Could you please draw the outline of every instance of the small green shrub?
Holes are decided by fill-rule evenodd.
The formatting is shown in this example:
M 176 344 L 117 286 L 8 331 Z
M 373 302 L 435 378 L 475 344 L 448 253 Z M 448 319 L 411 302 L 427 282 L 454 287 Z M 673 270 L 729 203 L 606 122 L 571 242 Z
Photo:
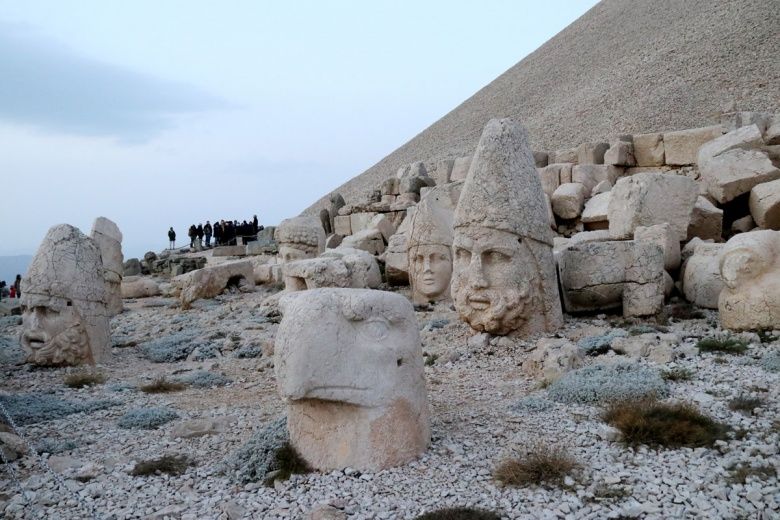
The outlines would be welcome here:
M 760 330 L 755 333 L 758 335 L 759 339 L 762 344 L 767 344 L 772 343 L 780 339 L 772 333 L 766 330 Z
M 81 413 L 89 413 L 99 410 L 103 410 L 119 403 L 111 400 L 69 401 L 45 394 L 16 394 L 14 395 L 0 395 L 0 401 L 16 423 L 20 426 L 62 418 L 72 414 Z M 4 422 L 4 417 L 0 414 L 0 422 Z
M 568 372 L 559 379 L 551 384 L 547 390 L 549 398 L 555 401 L 566 403 L 572 403 L 593 404 L 616 400 L 620 401 L 645 398 L 649 396 L 664 397 L 668 392 L 667 386 L 657 369 L 644 366 L 638 363 L 614 363 L 593 365 Z
M 629 333 L 622 329 L 615 329 L 606 334 L 594 336 L 589 336 L 581 339 L 577 342 L 577 346 L 583 350 L 586 355 L 593 356 L 599 355 L 608 352 L 614 339 L 627 336 Z
M 677 382 L 678 381 L 687 381 L 692 379 L 693 372 L 688 369 L 680 367 L 675 368 L 667 369 L 662 370 L 661 375 L 664 380 L 669 381 Z
M 729 480 L 731 483 L 746 484 L 749 477 L 753 476 L 762 481 L 769 481 L 778 477 L 777 471 L 774 466 L 768 464 L 756 466 L 739 465 L 732 470 Z
M 260 347 L 253 345 L 246 345 L 236 350 L 233 357 L 240 359 L 245 359 L 261 357 L 262 355 L 262 350 Z
M 765 402 L 764 400 L 756 397 L 743 396 L 739 396 L 729 401 L 728 406 L 730 410 L 741 412 L 747 414 L 751 414 L 755 408 L 763 406 Z
M 732 336 L 713 336 L 711 337 L 705 338 L 697 342 L 696 346 L 700 352 L 716 352 L 737 355 L 744 353 L 748 347 L 748 341 L 740 338 L 736 338 Z
M 780 350 L 774 350 L 767 353 L 761 358 L 760 364 L 763 369 L 769 372 L 780 372 Z
M 610 405 L 602 418 L 609 424 L 621 431 L 623 441 L 629 445 L 648 445 L 654 447 L 670 448 L 711 446 L 715 441 L 726 437 L 729 428 L 704 415 L 691 405 L 682 403 L 671 404 L 659 402 L 653 399 L 616 402 Z
M 166 455 L 159 458 L 142 461 L 137 463 L 131 471 L 131 476 L 143 476 L 165 474 L 176 476 L 181 475 L 186 472 L 187 468 L 194 465 L 193 461 L 184 455 Z
M 424 353 L 424 365 L 427 366 L 433 366 L 438 358 L 439 356 L 436 354 L 432 354 Z
M 194 340 L 195 335 L 192 333 L 178 333 L 153 340 L 145 343 L 141 345 L 141 350 L 146 358 L 155 363 L 172 363 L 186 359 L 198 345 Z
M 425 513 L 415 518 L 415 520 L 500 520 L 501 516 L 497 513 L 481 509 L 460 507 L 448 508 Z
M 80 445 L 73 440 L 57 440 L 46 438 L 39 442 L 35 447 L 36 452 L 40 454 L 45 453 L 53 455 L 76 449 Z
M 181 382 L 196 388 L 210 388 L 219 386 L 223 386 L 232 382 L 232 380 L 223 375 L 218 373 L 200 370 L 180 378 Z
M 120 418 L 118 422 L 119 427 L 126 429 L 140 429 L 149 430 L 154 429 L 178 418 L 178 414 L 173 410 L 168 408 L 159 408 L 153 407 L 151 408 L 138 408 L 129 411 Z
M 64 383 L 67 387 L 74 388 L 81 388 L 94 385 L 102 384 L 106 381 L 106 377 L 100 371 L 84 370 L 79 370 L 79 371 L 68 373 L 64 379 Z
M 505 485 L 512 486 L 543 485 L 561 485 L 565 477 L 575 469 L 578 465 L 574 459 L 558 447 L 552 447 L 545 444 L 537 444 L 531 448 L 527 455 L 521 458 L 512 458 L 504 460 L 494 471 L 494 478 Z
M 265 485 L 271 487 L 276 480 L 283 481 L 288 479 L 294 474 L 305 474 L 311 472 L 312 468 L 308 464 L 299 454 L 289 441 L 276 449 L 274 453 L 274 465 L 276 469 L 264 481 Z
M 271 422 L 264 428 L 253 434 L 244 445 L 227 457 L 224 462 L 224 471 L 228 473 L 233 480 L 242 484 L 253 482 L 264 481 L 269 473 L 279 469 L 275 454 L 277 450 L 286 444 L 289 440 L 289 435 L 286 422 L 286 417 L 282 416 Z
M 178 381 L 169 381 L 164 376 L 154 380 L 150 383 L 140 387 L 140 390 L 145 393 L 169 393 L 183 390 L 188 387 L 186 384 Z

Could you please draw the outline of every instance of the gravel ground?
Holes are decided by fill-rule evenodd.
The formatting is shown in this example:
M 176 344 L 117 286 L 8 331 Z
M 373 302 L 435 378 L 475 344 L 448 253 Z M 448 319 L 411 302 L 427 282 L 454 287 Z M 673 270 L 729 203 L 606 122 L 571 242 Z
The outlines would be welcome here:
M 77 447 L 46 457 L 63 482 L 61 486 L 28 455 L 13 464 L 26 491 L 27 502 L 18 491 L 6 466 L 0 470 L 0 517 L 30 519 L 90 519 L 85 507 L 93 507 L 98 518 L 179 518 L 183 519 L 300 518 L 321 504 L 330 504 L 351 519 L 408 518 L 444 506 L 476 506 L 502 512 L 506 518 L 780 518 L 780 490 L 776 476 L 750 477 L 744 485 L 730 481 L 736 464 L 770 465 L 779 473 L 780 410 L 780 374 L 764 371 L 758 361 L 765 352 L 780 347 L 754 340 L 743 356 L 697 355 L 693 346 L 697 339 L 713 332 L 714 313 L 708 311 L 705 319 L 682 321 L 669 326 L 678 339 L 675 349 L 681 357 L 669 365 L 692 370 L 692 380 L 670 383 L 670 399 L 690 402 L 739 433 L 709 449 L 654 450 L 629 448 L 615 440 L 614 432 L 601 421 L 601 407 L 547 402 L 545 389 L 522 373 L 520 364 L 535 343 L 474 336 L 446 304 L 417 314 L 426 358 L 435 360 L 425 368 L 432 409 L 433 444 L 422 458 L 405 466 L 371 474 L 348 470 L 295 476 L 270 488 L 258 483 L 236 484 L 220 471 L 222 461 L 257 431 L 284 412 L 276 393 L 270 351 L 277 325 L 268 319 L 267 291 L 196 302 L 194 309 L 182 312 L 166 297 L 126 302 L 126 311 L 112 320 L 114 359 L 102 369 L 108 380 L 102 385 L 76 390 L 62 384 L 68 369 L 31 369 L 0 357 L 0 394 L 42 392 L 68 400 L 113 399 L 117 406 L 20 427 L 22 434 L 32 442 L 73 440 Z M 498 462 L 542 440 L 562 448 L 580 463 L 561 487 L 500 487 L 491 475 Z M 184 332 L 193 333 L 215 345 L 223 356 L 198 362 L 152 363 L 141 355 L 144 341 Z M 234 382 L 225 386 L 154 395 L 141 393 L 135 388 L 165 374 L 171 380 L 201 369 L 223 374 Z M 187 454 L 197 463 L 180 476 L 130 476 L 134 463 L 167 454 Z M 117 423 L 124 413 L 138 407 L 168 407 L 180 416 L 156 430 L 121 429 Z M 559 334 L 573 340 L 610 331 L 617 317 L 569 319 Z M 191 419 L 212 418 L 224 426 L 221 432 L 194 438 L 172 438 L 171 432 Z M 767 403 L 749 415 L 729 410 L 727 401 L 742 394 L 760 397 Z M 540 411 L 510 411 L 519 400 L 532 394 L 549 407 Z M 233 353 L 246 346 L 261 346 L 266 355 L 239 360 Z M 14 337 L 21 327 L 13 319 L 0 321 L 0 337 Z M 619 357 L 609 353 L 586 361 L 612 361 Z
M 493 117 L 516 117 L 527 127 L 533 148 L 540 150 L 561 149 L 626 133 L 656 132 L 706 126 L 717 123 L 717 113 L 731 101 L 741 110 L 780 111 L 780 67 L 776 64 L 780 49 L 780 12 L 776 0 L 605 0 L 436 122 L 363 173 L 337 188 L 349 204 L 360 202 L 403 164 L 463 156 L 473 152 L 485 123 Z M 314 214 L 327 203 L 327 195 L 306 211 Z

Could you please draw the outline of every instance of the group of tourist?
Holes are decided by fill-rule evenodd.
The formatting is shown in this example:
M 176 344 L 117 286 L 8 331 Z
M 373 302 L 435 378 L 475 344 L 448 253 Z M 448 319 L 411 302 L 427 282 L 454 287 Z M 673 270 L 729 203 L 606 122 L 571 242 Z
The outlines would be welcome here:
M 17 274 L 14 283 L 10 286 L 8 286 L 5 280 L 0 281 L 0 301 L 3 297 L 16 298 L 21 298 L 21 280 L 22 278 L 20 274 Z
M 243 222 L 226 220 L 221 220 L 217 221 L 212 225 L 209 220 L 204 224 L 193 224 L 189 227 L 188 234 L 191 248 L 200 247 L 211 247 L 212 236 L 214 239 L 214 246 L 231 245 L 236 245 L 240 239 L 242 244 L 255 239 L 258 231 L 263 229 L 263 226 L 259 226 L 258 218 L 255 214 L 250 222 L 244 220 Z M 172 226 L 168 231 L 169 245 L 172 250 L 175 246 L 176 234 Z

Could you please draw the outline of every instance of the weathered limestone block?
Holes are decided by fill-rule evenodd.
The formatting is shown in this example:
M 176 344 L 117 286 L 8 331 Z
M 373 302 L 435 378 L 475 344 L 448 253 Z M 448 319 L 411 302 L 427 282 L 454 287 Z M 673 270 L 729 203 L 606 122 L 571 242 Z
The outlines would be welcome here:
M 571 163 L 554 163 L 556 164 L 551 164 L 538 170 L 541 181 L 543 191 L 546 195 L 551 196 L 555 190 L 564 182 L 570 182 L 572 165 Z
M 736 221 L 732 222 L 731 229 L 732 233 L 742 233 L 747 232 L 753 230 L 756 226 L 754 221 L 751 215 L 745 215 L 747 216 L 734 220 Z
M 540 338 L 537 343 L 535 349 L 528 354 L 522 366 L 522 370 L 524 374 L 538 381 L 549 383 L 554 382 L 567 372 L 581 367 L 584 363 L 584 353 L 578 346 L 563 338 Z
M 408 240 L 411 226 L 410 225 L 413 215 L 417 208 L 413 207 L 407 210 L 407 216 L 399 225 L 396 232 L 388 241 L 387 247 L 383 255 L 385 263 L 385 277 L 389 285 L 394 286 L 409 285 L 408 248 Z
M 114 222 L 104 217 L 97 217 L 93 224 L 90 236 L 100 250 L 103 266 L 104 277 L 106 288 L 107 308 L 111 316 L 121 313 L 123 309 L 121 288 L 121 284 L 124 271 L 124 260 L 121 246 L 122 234 Z
M 424 175 L 407 176 L 399 180 L 399 195 L 404 194 L 411 193 L 419 195 L 421 188 L 435 186 L 435 181 L 426 174 Z
M 429 172 L 429 176 L 434 179 L 437 186 L 451 182 L 451 176 L 454 164 L 454 159 L 444 159 L 437 162 L 434 168 Z
M 555 150 L 549 154 L 549 163 L 569 163 L 576 164 L 578 161 L 578 150 L 576 146 L 572 148 Z
M 317 257 L 325 248 L 325 233 L 318 219 L 310 217 L 296 217 L 283 220 L 275 230 L 274 238 L 278 245 L 279 253 L 282 263 L 307 258 Z
M 604 193 L 598 194 L 590 198 L 586 203 L 583 210 L 581 218 L 583 223 L 589 223 L 608 222 L 608 212 L 611 196 L 611 191 L 609 191 Z
M 351 223 L 351 219 L 349 215 L 341 216 L 335 216 L 334 225 L 334 233 L 343 236 L 347 236 L 352 234 Z
M 759 148 L 765 144 L 761 132 L 757 126 L 754 124 L 736 129 L 718 137 L 702 145 L 699 150 L 697 158 L 697 163 L 701 165 L 705 161 L 730 150 L 737 149 L 749 150 Z
M 687 165 L 696 163 L 699 149 L 704 144 L 722 135 L 722 130 L 720 125 L 664 133 L 663 138 L 665 157 L 665 163 L 669 165 Z
M 131 277 L 126 277 L 122 280 L 121 287 L 121 294 L 122 298 L 143 298 L 161 295 L 161 291 L 159 285 L 153 279 L 145 277 L 133 276 Z
M 230 262 L 210 266 L 175 277 L 172 281 L 179 295 L 180 302 L 183 309 L 191 308 L 191 303 L 199 299 L 205 299 L 212 298 L 220 294 L 228 287 L 235 287 L 244 292 L 250 292 L 254 290 L 255 282 L 253 263 L 249 260 L 240 260 L 242 261 Z
M 590 196 L 592 197 L 599 194 L 604 193 L 611 191 L 613 185 L 609 180 L 604 180 L 595 185 L 591 191 Z
M 362 250 L 368 252 L 373 255 L 378 255 L 384 252 L 385 248 L 384 240 L 381 232 L 376 229 L 365 229 L 344 238 L 340 247 L 347 247 Z
M 770 122 L 768 127 L 764 135 L 764 138 L 766 145 L 780 145 L 780 114 L 775 114 Z
M 606 241 L 571 244 L 561 252 L 558 258 L 558 267 L 565 311 L 574 313 L 616 309 L 622 307 L 624 316 L 645 316 L 657 314 L 663 308 L 664 296 L 664 283 L 663 252 L 657 244 L 634 241 Z
M 703 308 L 717 309 L 719 295 L 724 285 L 719 270 L 719 256 L 724 244 L 701 243 L 695 246 L 693 254 L 685 262 L 683 277 L 683 290 L 686 300 Z
M 397 177 L 393 177 L 384 180 L 381 185 L 381 191 L 382 195 L 397 195 L 400 193 L 399 188 L 399 180 Z
M 396 231 L 395 227 L 389 218 L 383 213 L 378 213 L 372 218 L 367 227 L 369 229 L 376 229 L 381 233 L 383 240 L 387 243 L 389 239 Z
M 609 144 L 604 142 L 599 142 L 595 143 L 583 143 L 578 146 L 577 149 L 578 164 L 582 165 L 585 164 L 604 164 L 604 155 L 609 148 Z
M 681 257 L 680 242 L 673 232 L 668 222 L 647 227 L 643 226 L 637 227 L 634 233 L 634 240 L 651 242 L 657 244 L 662 250 L 664 254 L 664 269 L 672 271 L 680 267 Z
M 596 185 L 603 181 L 609 181 L 613 186 L 623 174 L 623 170 L 618 167 L 610 165 L 602 165 L 587 164 L 583 165 L 575 165 L 572 169 L 572 178 L 571 182 L 581 183 L 586 187 L 587 193 L 590 193 Z
M 91 364 L 103 362 L 110 356 L 109 321 L 104 273 L 100 250 L 93 240 L 85 236 L 75 227 L 65 224 L 50 228 L 38 249 L 21 284 L 22 331 L 20 342 L 27 355 L 27 361 L 34 364 L 48 366 Z
M 551 198 L 552 207 L 554 214 L 564 219 L 573 219 L 579 216 L 582 212 L 584 206 L 586 195 L 586 187 L 579 183 L 567 183 L 559 186 L 554 192 Z
M 723 211 L 715 206 L 705 197 L 699 196 L 697 199 L 692 212 L 687 234 L 687 239 L 690 240 L 696 237 L 704 239 L 720 240 L 722 235 Z
M 636 165 L 640 167 L 657 166 L 661 166 L 665 164 L 665 150 L 664 146 L 663 135 L 659 133 L 650 133 L 646 134 L 634 135 L 633 139 L 634 149 L 634 154 L 636 161 Z
M 636 160 L 634 154 L 634 146 L 632 142 L 620 141 L 616 141 L 609 148 L 604 155 L 604 164 L 609 165 L 613 165 L 625 167 L 631 167 L 636 165 Z
M 664 364 L 672 361 L 674 357 L 674 346 L 680 341 L 675 334 L 661 333 L 647 333 L 634 336 L 626 336 L 614 338 L 611 344 L 611 348 L 617 353 L 625 355 L 637 359 L 646 359 L 655 363 Z
M 610 232 L 615 239 L 631 238 L 637 226 L 649 226 L 666 222 L 670 224 L 678 241 L 686 240 L 692 212 L 698 196 L 698 187 L 696 181 L 684 176 L 650 173 L 642 173 L 619 179 L 611 191 L 608 214 Z
M 468 156 L 455 159 L 452 170 L 450 178 L 451 181 L 460 181 L 465 180 L 472 162 L 472 156 Z
M 287 403 L 287 422 L 292 445 L 311 466 L 322 471 L 352 468 L 362 471 L 377 471 L 409 462 L 422 454 L 430 442 L 429 408 L 424 376 L 422 352 L 417 323 L 411 303 L 400 295 L 382 291 L 351 289 L 315 289 L 310 291 L 289 294 L 279 301 L 283 316 L 276 338 L 274 354 L 274 364 L 279 393 Z
M 342 243 L 344 236 L 336 234 L 330 234 L 326 239 L 325 246 L 326 250 L 329 249 L 333 249 L 337 247 Z
M 453 274 L 451 289 L 455 307 L 461 318 L 475 330 L 502 335 L 526 335 L 552 331 L 563 325 L 552 251 L 553 242 L 544 195 L 525 131 L 522 126 L 509 119 L 494 120 L 488 122 L 480 139 L 454 215 Z
M 131 258 L 124 262 L 123 267 L 123 276 L 136 276 L 142 274 L 142 266 L 140 260 L 136 258 Z
M 402 193 L 397 196 L 395 204 L 390 208 L 395 211 L 402 209 L 405 209 L 419 202 L 419 194 L 411 192 L 409 193 Z
M 378 214 L 374 212 L 359 212 L 357 213 L 352 213 L 350 216 L 350 226 L 352 234 L 354 234 L 369 228 L 370 221 Z
M 301 260 L 284 264 L 282 268 L 285 290 L 289 292 L 329 287 L 346 288 L 377 288 L 381 282 L 381 275 L 377 261 L 373 256 L 364 251 L 345 247 L 327 251 L 317 258 Z
M 756 185 L 780 178 L 780 169 L 776 167 L 765 152 L 757 150 L 745 150 L 737 148 L 722 153 L 714 157 L 706 159 L 699 165 L 702 178 L 706 184 L 709 195 L 719 202 L 724 203 L 732 200 L 740 195 L 747 193 Z
M 767 131 L 772 122 L 772 114 L 764 112 L 736 111 L 722 114 L 720 119 L 722 130 L 725 133 L 747 126 L 756 125 L 762 133 Z
M 780 231 L 766 230 L 759 230 L 733 236 L 723 247 L 719 260 L 720 275 L 725 285 L 719 296 L 718 307 L 720 320 L 723 327 L 733 330 L 775 330 L 780 328 Z
M 750 212 L 757 225 L 765 229 L 780 230 L 780 179 L 754 186 L 751 191 L 749 201 Z

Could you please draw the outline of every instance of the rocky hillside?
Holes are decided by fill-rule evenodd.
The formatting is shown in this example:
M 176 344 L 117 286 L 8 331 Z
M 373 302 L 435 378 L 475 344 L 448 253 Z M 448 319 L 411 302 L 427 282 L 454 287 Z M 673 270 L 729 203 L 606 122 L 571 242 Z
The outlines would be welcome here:
M 774 0 L 604 0 L 586 14 L 421 133 L 364 172 L 338 188 L 349 204 L 365 198 L 366 194 L 406 163 L 459 157 L 471 153 L 486 122 L 493 117 L 516 117 L 528 128 L 535 149 L 554 150 L 594 140 L 607 140 L 617 134 L 693 128 L 713 124 L 720 109 L 734 103 L 739 110 L 780 111 L 780 67 L 776 66 L 780 48 L 780 12 Z M 306 210 L 312 212 L 326 202 L 326 196 Z

